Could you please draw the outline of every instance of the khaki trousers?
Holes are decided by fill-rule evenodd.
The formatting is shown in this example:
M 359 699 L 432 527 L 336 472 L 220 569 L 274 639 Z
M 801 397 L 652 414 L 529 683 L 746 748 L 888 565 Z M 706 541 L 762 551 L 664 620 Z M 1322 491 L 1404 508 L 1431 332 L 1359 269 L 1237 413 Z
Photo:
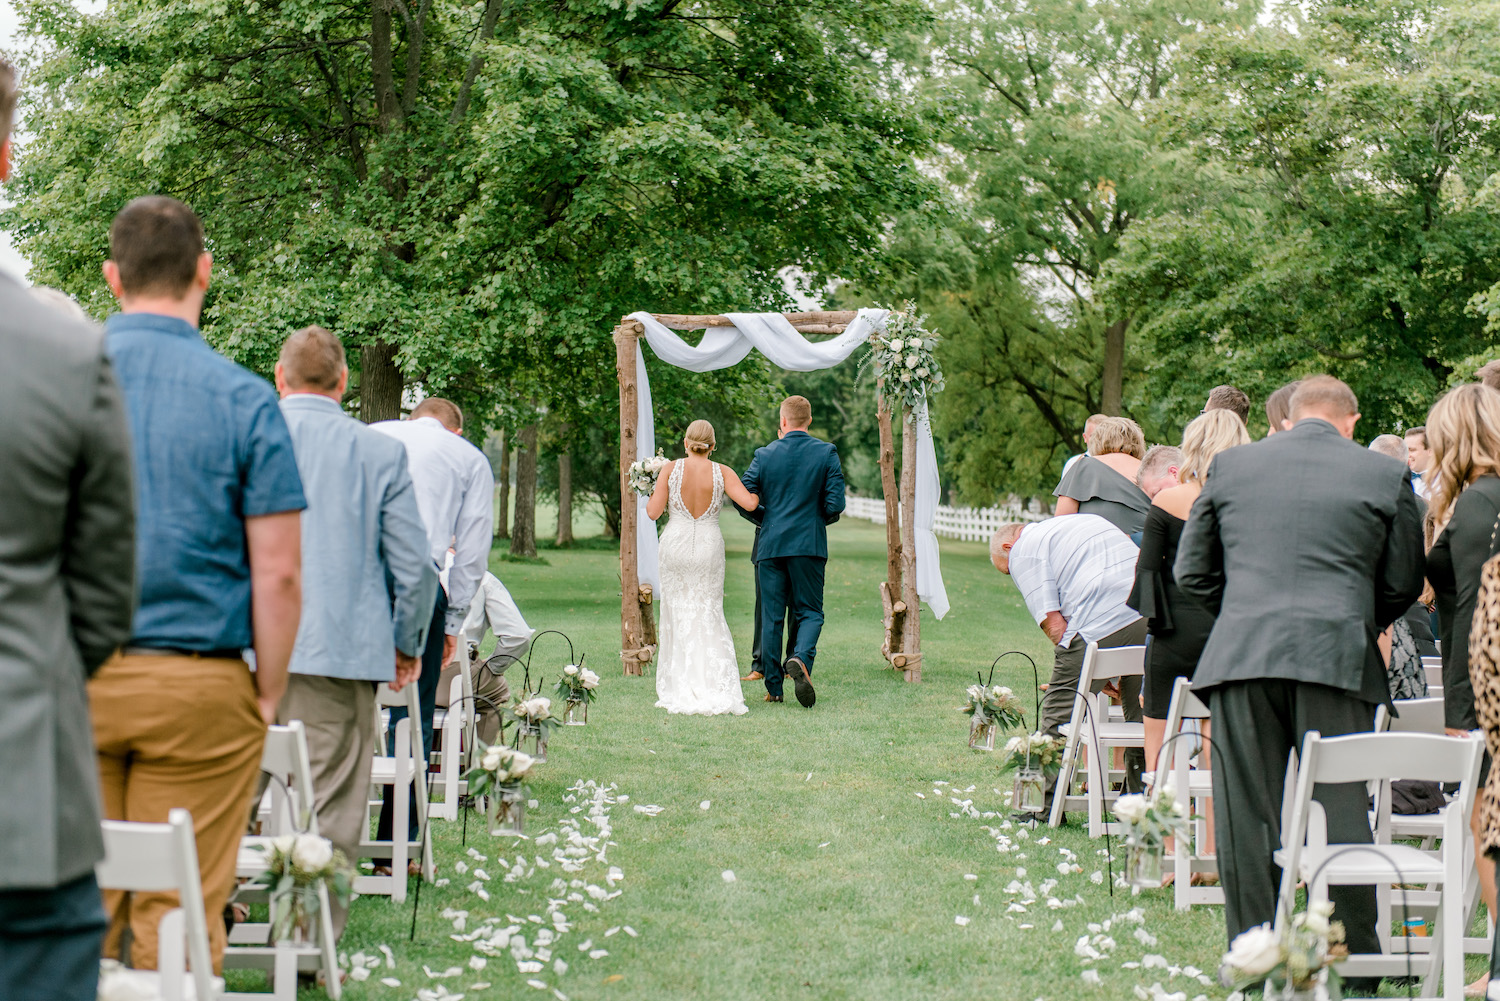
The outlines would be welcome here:
M 260 714 L 252 675 L 244 661 L 186 656 L 121 654 L 107 661 L 88 683 L 105 818 L 139 822 L 166 822 L 171 809 L 184 807 L 192 816 L 212 955 L 216 974 L 221 968 L 227 933 L 221 916 L 234 887 L 236 858 L 257 781 L 266 728 Z M 122 891 L 106 891 L 103 903 L 112 923 L 105 942 L 105 955 L 117 955 L 127 919 L 132 935 L 131 961 L 137 968 L 156 968 L 158 923 L 165 912 L 178 906 L 177 893 L 135 893 L 127 911 Z
M 500 730 L 501 710 L 509 703 L 511 692 L 508 682 L 485 666 L 488 661 L 484 658 L 476 657 L 469 661 L 470 676 L 475 697 L 477 739 L 488 745 L 495 743 Z M 457 657 L 443 669 L 437 695 L 437 705 L 448 707 L 451 682 L 457 677 L 460 661 L 464 656 L 461 650 Z M 501 638 L 490 659 L 499 654 L 519 655 L 528 645 L 526 641 L 508 643 Z
M 351 866 L 357 867 L 360 859 L 360 843 L 367 831 L 367 811 L 375 735 L 375 682 L 340 679 L 292 673 L 278 712 L 278 723 L 300 720 L 304 726 L 310 754 L 315 808 L 319 832 L 341 851 Z M 347 920 L 347 907 L 330 894 L 335 936 L 341 936 Z

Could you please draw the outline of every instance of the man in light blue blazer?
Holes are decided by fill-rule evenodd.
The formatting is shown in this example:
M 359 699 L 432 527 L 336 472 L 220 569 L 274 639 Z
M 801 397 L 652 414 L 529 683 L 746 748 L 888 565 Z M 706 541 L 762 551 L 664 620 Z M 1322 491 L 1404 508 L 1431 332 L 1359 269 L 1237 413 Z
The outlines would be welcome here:
M 355 865 L 364 829 L 374 741 L 374 693 L 380 681 L 398 690 L 418 679 L 438 582 L 402 444 L 346 415 L 341 404 L 349 377 L 342 345 L 331 332 L 313 325 L 288 337 L 274 373 L 308 505 L 302 519 L 303 611 L 277 721 L 301 720 L 306 730 L 312 764 L 315 805 L 320 832 Z M 341 934 L 348 912 L 335 904 L 335 932 Z
M 791 396 L 781 403 L 778 441 L 758 449 L 742 480 L 747 490 L 759 495 L 761 520 L 754 555 L 761 601 L 761 672 L 764 676 L 768 702 L 782 702 L 785 676 L 791 675 L 798 703 L 811 708 L 816 697 L 810 678 L 823 621 L 823 589 L 828 550 L 826 526 L 836 521 L 846 506 L 845 484 L 836 446 L 810 436 L 811 406 L 803 396 Z M 783 663 L 783 625 L 789 614 L 794 623 L 793 647 Z

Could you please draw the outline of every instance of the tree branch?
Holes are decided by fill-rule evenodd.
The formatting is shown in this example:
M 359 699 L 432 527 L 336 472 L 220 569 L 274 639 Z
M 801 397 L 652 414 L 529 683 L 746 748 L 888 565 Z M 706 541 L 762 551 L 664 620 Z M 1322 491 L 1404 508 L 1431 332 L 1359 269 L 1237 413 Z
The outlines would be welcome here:
M 504 5 L 504 0 L 487 0 L 478 38 L 450 117 L 450 123 L 457 124 L 464 118 L 468 110 L 473 85 L 484 65 L 485 60 L 484 47 L 493 36 Z

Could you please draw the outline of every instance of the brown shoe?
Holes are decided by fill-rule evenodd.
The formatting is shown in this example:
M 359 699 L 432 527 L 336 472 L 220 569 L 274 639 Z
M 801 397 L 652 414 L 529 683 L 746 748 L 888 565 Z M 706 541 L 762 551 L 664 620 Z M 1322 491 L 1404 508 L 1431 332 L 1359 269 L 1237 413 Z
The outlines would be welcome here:
M 783 696 L 767 694 L 764 698 L 764 701 L 770 703 L 779 703 L 783 702 Z
M 752 670 L 749 674 L 740 678 L 741 682 L 763 680 L 764 676 L 762 673 L 757 670 Z

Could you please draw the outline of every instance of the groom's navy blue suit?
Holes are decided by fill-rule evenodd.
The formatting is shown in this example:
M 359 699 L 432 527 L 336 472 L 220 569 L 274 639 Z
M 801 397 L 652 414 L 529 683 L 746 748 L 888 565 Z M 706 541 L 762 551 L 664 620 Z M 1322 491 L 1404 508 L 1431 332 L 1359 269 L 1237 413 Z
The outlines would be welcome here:
M 781 696 L 783 686 L 783 624 L 789 611 L 795 627 L 791 655 L 799 658 L 811 672 L 823 620 L 824 574 L 828 552 L 826 526 L 836 521 L 845 508 L 845 484 L 836 446 L 814 438 L 802 430 L 794 430 L 759 450 L 741 480 L 748 491 L 759 495 L 761 520 L 753 555 L 761 598 L 761 661 L 757 666 L 764 676 L 768 694 Z

